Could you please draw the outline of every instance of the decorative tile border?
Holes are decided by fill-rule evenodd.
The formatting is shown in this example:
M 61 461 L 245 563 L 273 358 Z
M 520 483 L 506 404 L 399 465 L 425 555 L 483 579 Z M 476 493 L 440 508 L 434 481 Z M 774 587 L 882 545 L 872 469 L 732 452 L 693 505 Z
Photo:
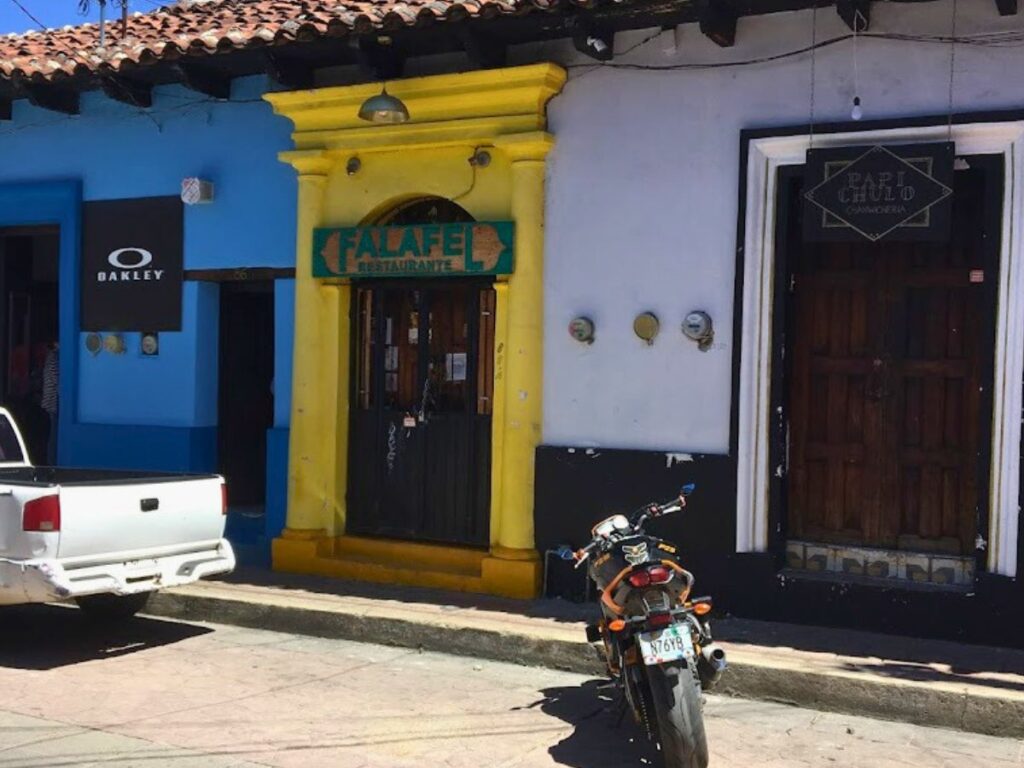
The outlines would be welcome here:
M 942 586 L 972 586 L 975 578 L 975 560 L 969 557 L 952 557 L 947 555 L 846 546 L 800 541 L 789 541 L 786 545 L 786 564 L 789 569 L 811 573 L 831 573 L 886 582 L 897 582 L 901 581 Z

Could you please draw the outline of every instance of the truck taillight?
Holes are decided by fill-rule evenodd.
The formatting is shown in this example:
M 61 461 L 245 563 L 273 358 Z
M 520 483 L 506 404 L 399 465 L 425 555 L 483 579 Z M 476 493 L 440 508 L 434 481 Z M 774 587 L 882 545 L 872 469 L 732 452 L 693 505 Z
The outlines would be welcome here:
M 227 515 L 228 511 L 228 496 L 226 484 L 222 482 L 221 485 L 222 509 L 222 515 Z
M 59 495 L 54 494 L 37 498 L 26 503 L 23 510 L 23 530 L 27 532 L 59 532 L 61 528 L 61 512 Z

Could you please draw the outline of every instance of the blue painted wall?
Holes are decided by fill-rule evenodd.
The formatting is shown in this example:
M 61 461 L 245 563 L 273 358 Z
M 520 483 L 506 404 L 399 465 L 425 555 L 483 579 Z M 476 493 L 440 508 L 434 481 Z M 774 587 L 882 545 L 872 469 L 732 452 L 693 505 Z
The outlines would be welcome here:
M 290 123 L 275 116 L 261 96 L 268 86 L 264 77 L 235 80 L 230 102 L 217 102 L 176 85 L 155 89 L 153 108 L 142 111 L 113 101 L 98 93 L 83 94 L 80 116 L 66 117 L 16 101 L 12 121 L 0 123 L 0 226 L 48 222 L 61 223 L 61 391 L 60 464 L 205 471 L 216 469 L 218 329 L 219 290 L 216 284 L 185 282 L 182 331 L 160 334 L 160 355 L 151 359 L 140 354 L 140 334 L 125 334 L 126 353 L 89 355 L 78 327 L 79 202 L 179 194 L 183 177 L 198 176 L 215 182 L 214 203 L 185 208 L 185 269 L 294 266 L 296 183 L 293 169 L 278 161 L 277 153 L 290 147 Z M 294 291 L 293 280 L 279 281 L 275 293 L 275 416 L 268 442 L 268 502 L 282 506 L 267 516 L 282 524 L 290 408 Z

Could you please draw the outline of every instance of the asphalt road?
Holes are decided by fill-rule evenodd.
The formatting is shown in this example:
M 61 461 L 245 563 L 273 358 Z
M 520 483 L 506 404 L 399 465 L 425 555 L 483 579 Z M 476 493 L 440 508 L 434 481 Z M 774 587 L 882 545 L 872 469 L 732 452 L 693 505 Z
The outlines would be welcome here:
M 616 708 L 594 680 L 571 674 L 380 646 L 229 627 L 139 618 L 117 630 L 92 627 L 73 608 L 0 608 L 0 768 L 87 766 L 213 768 L 261 766 L 355 768 L 531 768 L 542 766 L 605 768 L 650 764 L 636 729 L 628 723 L 617 725 Z M 843 768 L 1024 766 L 1024 744 L 1016 741 L 817 712 L 775 704 L 709 696 L 707 711 L 713 766 L 739 768 L 824 766 Z

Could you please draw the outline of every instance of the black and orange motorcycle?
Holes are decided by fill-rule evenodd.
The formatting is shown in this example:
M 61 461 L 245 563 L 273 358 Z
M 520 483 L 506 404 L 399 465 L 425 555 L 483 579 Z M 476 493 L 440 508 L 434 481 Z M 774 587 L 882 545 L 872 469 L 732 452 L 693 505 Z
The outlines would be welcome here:
M 647 521 L 682 511 L 695 486 L 686 485 L 677 498 L 665 504 L 647 504 L 628 517 L 617 513 L 593 526 L 591 543 L 573 554 L 577 567 L 587 562 L 589 576 L 597 586 L 602 615 L 600 621 L 587 629 L 589 641 L 602 646 L 609 673 L 620 689 L 637 722 L 660 751 L 665 768 L 705 768 L 708 763 L 708 750 L 703 717 L 703 692 L 713 688 L 726 668 L 725 652 L 712 641 L 708 617 L 712 605 L 709 597 L 691 597 L 695 577 L 680 564 L 676 546 L 644 532 Z

